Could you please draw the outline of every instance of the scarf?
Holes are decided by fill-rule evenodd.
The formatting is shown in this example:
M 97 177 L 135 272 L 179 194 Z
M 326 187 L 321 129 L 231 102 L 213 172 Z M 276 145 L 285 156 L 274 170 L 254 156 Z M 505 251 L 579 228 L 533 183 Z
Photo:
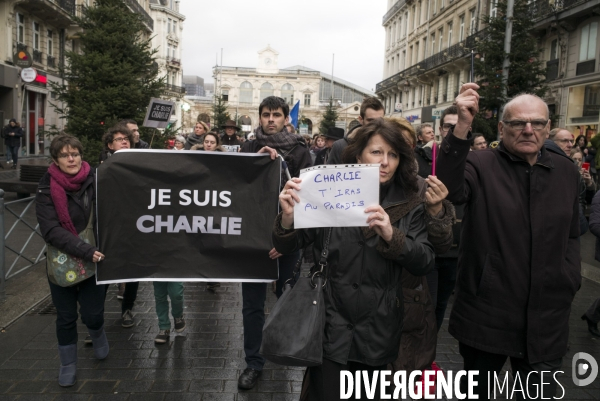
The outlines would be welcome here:
M 68 201 L 66 191 L 73 192 L 79 191 L 83 182 L 85 182 L 90 171 L 90 165 L 86 162 L 82 160 L 82 165 L 80 170 L 75 176 L 64 173 L 56 164 L 51 164 L 48 170 L 51 178 L 50 183 L 50 193 L 56 209 L 61 227 L 78 236 L 78 233 L 74 226 L 68 210 Z
M 264 133 L 260 125 L 255 131 L 256 135 L 256 141 L 261 147 L 266 146 L 279 150 L 285 151 L 289 151 L 299 144 L 298 140 L 299 136 L 289 133 L 285 128 L 281 131 L 277 133 L 272 135 L 268 135 Z

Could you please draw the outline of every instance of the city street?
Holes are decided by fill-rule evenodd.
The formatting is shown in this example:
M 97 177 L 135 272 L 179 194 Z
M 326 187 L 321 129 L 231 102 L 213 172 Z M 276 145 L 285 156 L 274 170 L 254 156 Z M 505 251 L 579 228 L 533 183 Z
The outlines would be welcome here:
M 0 400 L 166 400 L 295 400 L 299 398 L 303 369 L 278 366 L 268 362 L 257 386 L 251 391 L 237 390 L 237 378 L 244 368 L 241 303 L 241 286 L 237 284 L 223 284 L 215 294 L 207 291 L 203 283 L 185 283 L 185 317 L 188 325 L 183 333 L 171 335 L 171 343 L 164 345 L 155 345 L 153 340 L 158 330 L 151 283 L 141 284 L 135 309 L 136 326 L 128 330 L 120 326 L 120 303 L 116 298 L 116 286 L 111 286 L 106 301 L 106 326 L 112 351 L 104 362 L 94 359 L 91 347 L 83 345 L 86 327 L 79 325 L 79 356 L 76 386 L 62 389 L 57 382 L 59 364 L 54 323 L 55 316 L 49 302 L 44 302 L 0 334 Z M 584 279 L 581 289 L 576 296 L 571 315 L 570 349 L 563 362 L 564 374 L 559 376 L 566 393 L 565 400 L 579 400 L 600 399 L 600 380 L 585 388 L 576 388 L 571 379 L 571 358 L 577 352 L 585 352 L 596 356 L 600 355 L 600 340 L 591 336 L 580 317 L 591 302 L 600 292 L 600 284 Z M 437 361 L 444 370 L 457 370 L 462 368 L 462 359 L 458 353 L 458 343 L 447 333 L 447 319 L 438 338 Z M 268 294 L 268 306 L 272 306 L 275 300 L 274 294 Z

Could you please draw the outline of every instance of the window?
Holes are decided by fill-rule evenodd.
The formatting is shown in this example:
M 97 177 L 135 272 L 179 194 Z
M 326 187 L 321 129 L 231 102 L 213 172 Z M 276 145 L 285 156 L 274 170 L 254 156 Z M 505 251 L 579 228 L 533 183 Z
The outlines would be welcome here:
M 173 32 L 172 32 L 176 37 L 177 33 L 177 21 L 173 20 L 172 26 Z
M 264 100 L 266 97 L 273 96 L 273 89 L 274 89 L 273 85 L 267 82 L 263 84 L 262 83 L 260 90 L 260 101 Z
M 173 58 L 178 58 L 177 47 L 177 45 L 173 45 L 172 50 L 172 54 Z
M 48 56 L 53 56 L 53 31 L 51 30 L 47 30 L 47 52 Z
M 427 56 L 427 38 L 423 38 L 422 43 L 423 41 L 423 58 L 424 60 Z
M 448 46 L 449 48 L 452 44 L 453 25 L 452 23 L 451 23 L 449 23 L 448 26 Z
M 17 13 L 17 39 L 18 43 L 24 43 L 25 39 L 24 38 L 24 17 L 21 13 Z
M 475 9 L 471 9 L 473 10 L 470 10 L 470 17 L 469 34 L 471 35 L 475 33 L 476 33 L 476 16 Z
M 460 85 L 461 73 L 460 71 L 456 73 L 455 80 L 455 96 L 458 96 L 458 92 L 459 94 L 461 83 Z
M 435 46 L 435 34 L 432 34 L 431 37 L 431 54 L 434 55 L 436 51 Z
M 438 52 L 441 52 L 443 44 L 442 45 L 443 39 L 443 29 L 439 29 L 438 34 L 438 39 L 439 37 L 438 44 Z
M 40 46 L 40 27 L 39 23 L 35 22 L 33 22 L 33 46 L 34 50 L 38 50 L 39 52 Z
M 579 61 L 582 61 L 595 59 L 595 55 L 597 47 L 598 26 L 598 22 L 593 22 L 584 26 L 581 31 Z
M 242 103 L 251 104 L 253 100 L 252 98 L 253 92 L 253 87 L 251 83 L 247 81 L 244 81 L 240 86 L 240 103 Z
M 171 44 L 167 44 L 167 51 L 166 58 L 169 59 L 171 58 L 172 51 L 171 48 Z
M 224 101 L 228 101 L 229 91 L 230 90 L 225 89 L 223 90 L 222 91 L 222 100 Z
M 420 60 L 419 46 L 419 42 L 418 41 L 415 45 L 415 55 L 414 59 L 415 64 L 419 62 Z
M 437 0 L 433 0 L 433 14 L 435 15 L 437 12 Z
M 286 102 L 287 103 L 291 105 L 294 103 L 294 87 L 290 84 L 287 83 L 282 86 L 281 91 L 281 96 Z
M 418 19 L 416 10 L 416 6 L 414 6 L 412 7 L 413 21 L 413 30 L 417 28 L 418 26 Z
M 444 8 L 445 4 L 444 5 L 444 0 L 440 0 L 440 10 L 442 10 Z
M 172 29 L 172 19 L 168 18 L 167 29 L 167 33 L 171 33 Z
M 558 58 L 557 51 L 558 40 L 556 39 L 552 41 L 550 47 L 550 55 L 549 60 L 554 60 Z
M 490 17 L 495 18 L 497 15 L 497 0 L 490 0 Z
M 311 94 L 304 94 L 304 106 L 310 106 L 311 102 Z
M 398 40 L 402 37 L 402 18 L 400 18 L 398 22 L 397 41 Z
M 465 25 L 465 16 L 464 14 L 459 17 L 459 37 L 458 41 L 461 42 L 465 39 L 464 35 L 465 29 L 464 31 Z
M 408 12 L 405 12 L 405 16 L 404 17 L 405 21 L 404 28 L 404 35 L 402 36 L 406 37 L 408 33 L 408 20 L 409 22 L 408 16 Z

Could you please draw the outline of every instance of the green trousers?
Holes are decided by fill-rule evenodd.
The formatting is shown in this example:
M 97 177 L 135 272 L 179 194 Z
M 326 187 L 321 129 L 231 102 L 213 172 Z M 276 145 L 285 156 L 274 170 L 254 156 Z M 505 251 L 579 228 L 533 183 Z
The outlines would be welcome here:
M 182 282 L 157 282 L 153 282 L 156 308 L 156 312 L 158 317 L 159 325 L 159 330 L 170 330 L 171 326 L 171 322 L 169 316 L 169 297 L 171 301 L 171 313 L 174 319 L 183 317 L 183 294 L 184 288 Z

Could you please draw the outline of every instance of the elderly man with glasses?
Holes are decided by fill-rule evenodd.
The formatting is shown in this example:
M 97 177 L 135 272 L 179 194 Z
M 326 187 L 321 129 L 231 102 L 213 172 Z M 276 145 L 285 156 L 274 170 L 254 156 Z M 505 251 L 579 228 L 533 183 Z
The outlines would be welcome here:
M 574 145 L 575 141 L 574 135 L 566 129 L 562 128 L 556 128 L 549 131 L 548 139 L 552 141 L 568 156 L 569 156 L 572 149 Z
M 548 150 L 544 145 L 549 129 L 549 110 L 541 98 L 528 94 L 517 96 L 505 105 L 503 119 L 498 126 L 503 138 L 497 148 L 484 152 L 470 152 L 470 127 L 479 108 L 478 84 L 463 84 L 456 102 L 459 118 L 442 143 L 438 158 L 438 177 L 449 189 L 448 199 L 455 203 L 466 203 L 459 255 L 459 273 L 455 300 L 450 318 L 449 331 L 459 342 L 459 349 L 464 361 L 464 370 L 479 370 L 477 392 L 479 399 L 488 399 L 488 385 L 493 384 L 495 373 L 501 381 L 500 372 L 507 358 L 511 361 L 513 376 L 519 375 L 522 384 L 531 395 L 542 390 L 545 397 L 551 398 L 557 393 L 557 383 L 553 375 L 560 370 L 567 347 L 571 304 L 581 283 L 579 233 L 578 172 L 571 160 Z

